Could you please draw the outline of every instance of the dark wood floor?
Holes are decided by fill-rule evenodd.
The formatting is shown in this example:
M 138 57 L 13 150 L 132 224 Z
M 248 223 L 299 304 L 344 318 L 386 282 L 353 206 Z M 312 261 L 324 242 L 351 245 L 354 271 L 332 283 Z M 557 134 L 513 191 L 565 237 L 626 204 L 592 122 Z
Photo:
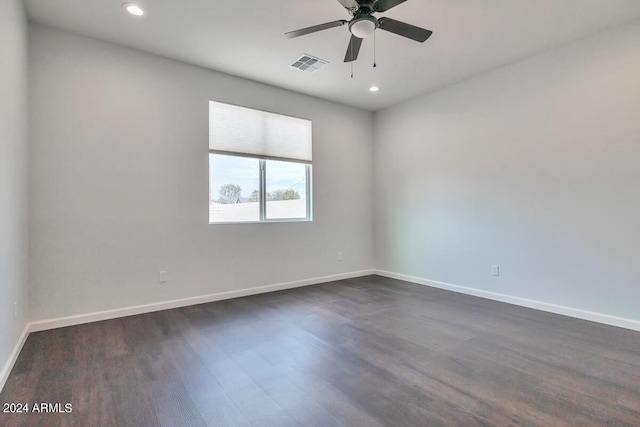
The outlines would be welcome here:
M 29 402 L 72 403 L 72 414 L 35 413 L 11 415 L 0 413 L 0 426 L 157 426 L 360 426 L 511 425 L 640 426 L 640 333 L 373 276 L 31 334 L 0 397 L 0 402 Z

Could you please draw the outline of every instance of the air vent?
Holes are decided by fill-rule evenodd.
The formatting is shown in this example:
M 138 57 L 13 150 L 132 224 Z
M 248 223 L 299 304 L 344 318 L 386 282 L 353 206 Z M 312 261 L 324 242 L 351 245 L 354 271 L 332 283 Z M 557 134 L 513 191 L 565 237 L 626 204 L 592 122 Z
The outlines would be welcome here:
M 328 61 L 323 60 L 313 56 L 306 54 L 302 56 L 291 65 L 291 67 L 307 73 L 312 73 L 320 69 L 324 66 L 328 64 Z

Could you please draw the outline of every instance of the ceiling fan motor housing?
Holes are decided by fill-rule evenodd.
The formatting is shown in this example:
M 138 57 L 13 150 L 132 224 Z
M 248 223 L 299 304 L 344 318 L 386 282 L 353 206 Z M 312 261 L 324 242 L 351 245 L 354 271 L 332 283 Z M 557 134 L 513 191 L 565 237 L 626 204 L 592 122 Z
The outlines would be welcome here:
M 378 20 L 370 14 L 362 14 L 355 17 L 349 24 L 349 29 L 352 34 L 356 37 L 362 39 L 366 38 L 372 35 L 378 26 Z

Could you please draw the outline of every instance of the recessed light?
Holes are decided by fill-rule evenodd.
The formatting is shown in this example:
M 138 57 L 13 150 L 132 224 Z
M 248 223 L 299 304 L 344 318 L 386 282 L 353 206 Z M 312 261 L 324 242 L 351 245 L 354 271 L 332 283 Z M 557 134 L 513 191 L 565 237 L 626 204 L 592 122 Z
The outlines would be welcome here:
M 130 14 L 138 17 L 144 15 L 144 11 L 140 5 L 133 3 L 123 3 L 123 8 Z
M 369 88 L 369 91 L 372 92 L 378 92 L 380 90 L 379 87 L 375 86 L 373 86 Z

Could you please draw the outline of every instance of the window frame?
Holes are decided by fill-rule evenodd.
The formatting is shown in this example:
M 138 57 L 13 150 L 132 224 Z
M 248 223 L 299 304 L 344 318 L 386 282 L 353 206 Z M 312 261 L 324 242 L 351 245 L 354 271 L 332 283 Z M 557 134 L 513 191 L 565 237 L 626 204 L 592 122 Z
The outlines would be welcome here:
M 209 225 L 249 224 L 280 223 L 313 222 L 312 169 L 312 162 L 284 158 L 263 156 L 210 149 L 208 154 L 236 157 L 242 157 L 255 159 L 259 160 L 259 215 L 260 219 L 257 221 L 211 221 L 211 217 L 209 214 Z M 291 163 L 299 163 L 305 165 L 305 184 L 306 196 L 305 200 L 306 214 L 305 218 L 275 218 L 271 219 L 267 218 L 267 202 L 266 179 L 267 171 L 266 162 L 270 160 Z M 209 168 L 209 191 L 211 191 L 211 171 Z

